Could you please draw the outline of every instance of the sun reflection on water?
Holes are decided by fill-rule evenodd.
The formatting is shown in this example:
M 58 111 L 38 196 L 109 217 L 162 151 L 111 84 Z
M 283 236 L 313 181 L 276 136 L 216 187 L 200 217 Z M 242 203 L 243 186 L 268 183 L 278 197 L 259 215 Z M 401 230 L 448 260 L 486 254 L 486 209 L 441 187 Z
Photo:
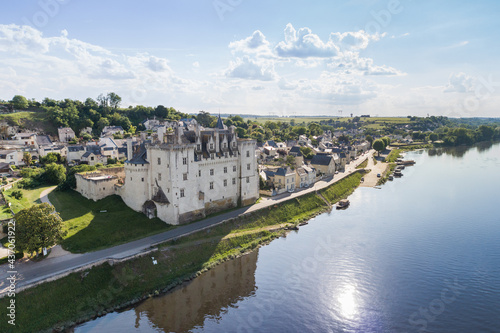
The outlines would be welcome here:
M 353 285 L 347 285 L 341 292 L 338 298 L 338 301 L 340 305 L 340 312 L 342 316 L 349 319 L 353 319 L 357 313 L 356 290 Z

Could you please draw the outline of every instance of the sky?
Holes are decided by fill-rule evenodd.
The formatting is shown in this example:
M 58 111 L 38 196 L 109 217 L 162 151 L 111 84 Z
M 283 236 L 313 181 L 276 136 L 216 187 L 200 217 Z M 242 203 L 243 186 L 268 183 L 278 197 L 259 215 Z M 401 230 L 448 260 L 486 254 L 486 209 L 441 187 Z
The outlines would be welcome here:
M 319 1 L 289 0 L 285 1 L 239 0 L 119 0 L 25 0 L 21 1 L 3 1 L 0 13 L 0 99 L 9 100 L 17 94 L 40 101 L 44 98 L 84 100 L 88 97 L 96 98 L 101 93 L 115 92 L 122 97 L 122 108 L 131 105 L 168 106 L 189 114 L 203 110 L 211 113 L 252 114 L 276 116 L 323 115 L 331 116 L 348 115 L 397 116 L 500 117 L 500 65 L 498 59 L 500 48 L 500 2 L 491 0 L 383 0 Z

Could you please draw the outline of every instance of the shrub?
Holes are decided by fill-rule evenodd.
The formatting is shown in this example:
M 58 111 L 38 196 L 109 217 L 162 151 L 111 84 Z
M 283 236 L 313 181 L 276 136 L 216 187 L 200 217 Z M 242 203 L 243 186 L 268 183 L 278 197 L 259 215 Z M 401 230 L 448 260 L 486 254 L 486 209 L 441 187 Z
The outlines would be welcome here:
M 12 195 L 15 199 L 20 200 L 23 198 L 23 194 L 21 190 L 17 189 L 18 190 L 13 190 L 11 194 L 12 194 Z

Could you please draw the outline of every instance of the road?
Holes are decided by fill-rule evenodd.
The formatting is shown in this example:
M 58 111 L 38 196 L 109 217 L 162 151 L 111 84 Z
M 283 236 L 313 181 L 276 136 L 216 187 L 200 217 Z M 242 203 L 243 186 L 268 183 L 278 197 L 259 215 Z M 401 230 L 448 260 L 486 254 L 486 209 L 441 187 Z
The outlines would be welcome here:
M 110 259 L 123 259 L 140 253 L 151 248 L 160 243 L 211 227 L 232 218 L 259 210 L 326 187 L 332 184 L 356 171 L 355 167 L 361 163 L 366 157 L 371 158 L 374 151 L 370 151 L 349 164 L 344 172 L 317 182 L 314 186 L 291 193 L 287 193 L 270 198 L 262 198 L 260 202 L 251 206 L 245 207 L 189 224 L 180 226 L 171 230 L 134 241 L 102 250 L 80 254 L 68 254 L 53 258 L 47 258 L 39 262 L 27 261 L 17 261 L 14 269 L 17 273 L 17 288 L 25 287 L 50 278 L 54 278 L 74 270 Z M 8 284 L 6 278 L 10 275 L 8 265 L 0 265 L 0 297 L 4 295 Z M 46 198 L 48 194 L 43 191 L 42 195 Z

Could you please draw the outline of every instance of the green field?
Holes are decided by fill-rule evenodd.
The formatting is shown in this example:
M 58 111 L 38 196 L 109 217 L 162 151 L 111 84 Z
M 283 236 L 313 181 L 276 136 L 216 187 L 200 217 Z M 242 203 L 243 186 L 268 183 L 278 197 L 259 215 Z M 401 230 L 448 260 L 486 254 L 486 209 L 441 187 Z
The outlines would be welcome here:
M 19 200 L 12 196 L 12 191 L 17 190 L 17 188 L 15 188 L 5 191 L 4 194 L 6 201 L 11 203 L 11 207 L 15 214 L 16 213 L 25 208 L 27 208 L 35 204 L 41 203 L 40 196 L 41 192 L 53 186 L 44 186 L 29 190 L 23 189 L 19 189 L 23 193 L 23 197 Z
M 248 120 L 255 121 L 259 123 L 264 123 L 267 121 L 278 121 L 290 123 L 293 119 L 297 125 L 303 122 L 307 123 L 314 122 L 318 122 L 331 119 L 341 122 L 347 122 L 354 118 L 348 117 L 338 117 L 334 116 L 328 117 L 329 116 L 317 117 L 295 117 L 292 116 L 288 117 L 248 117 L 243 119 Z M 384 124 L 409 124 L 411 120 L 406 117 L 374 117 L 366 118 L 364 117 L 359 120 L 364 123 L 368 126 L 373 128 L 378 129 L 382 128 Z
M 54 191 L 49 195 L 49 199 L 59 213 L 64 222 L 64 230 L 68 232 L 61 244 L 66 250 L 76 253 L 93 251 L 128 242 L 171 229 L 173 226 L 166 224 L 157 218 L 150 219 L 140 212 L 136 212 L 127 206 L 119 196 L 114 195 L 95 202 L 85 198 L 75 191 Z

